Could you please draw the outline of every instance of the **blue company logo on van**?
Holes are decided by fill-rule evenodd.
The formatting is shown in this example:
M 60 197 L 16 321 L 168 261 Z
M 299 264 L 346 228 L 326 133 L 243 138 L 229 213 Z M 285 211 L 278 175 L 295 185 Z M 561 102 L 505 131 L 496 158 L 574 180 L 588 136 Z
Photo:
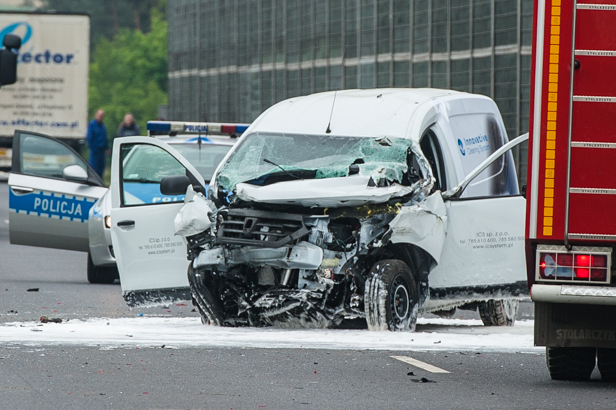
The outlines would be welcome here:
M 463 143 L 461 139 L 458 139 L 458 146 L 460 151 L 463 156 L 465 156 L 465 149 Z
M 463 156 L 467 155 L 479 154 L 490 150 L 490 144 L 487 135 L 479 135 L 479 136 L 468 138 L 458 139 L 458 144 L 460 151 Z
M 9 209 L 15 210 L 18 213 L 35 214 L 42 217 L 57 217 L 60 219 L 69 219 L 73 221 L 87 222 L 90 209 L 97 200 L 94 198 L 84 198 L 80 199 L 76 196 L 57 194 L 50 192 L 36 191 L 32 193 L 24 195 L 16 195 L 9 189 Z
M 32 26 L 26 22 L 17 22 L 8 25 L 1 30 L 0 31 L 0 42 L 3 41 L 5 34 L 14 34 L 19 35 L 22 39 L 22 47 L 18 59 L 19 63 L 30 64 L 28 63 L 41 64 L 71 64 L 74 60 L 74 53 L 66 53 L 54 52 L 50 50 L 39 51 L 34 51 L 33 47 L 27 50 L 24 47 L 32 37 Z

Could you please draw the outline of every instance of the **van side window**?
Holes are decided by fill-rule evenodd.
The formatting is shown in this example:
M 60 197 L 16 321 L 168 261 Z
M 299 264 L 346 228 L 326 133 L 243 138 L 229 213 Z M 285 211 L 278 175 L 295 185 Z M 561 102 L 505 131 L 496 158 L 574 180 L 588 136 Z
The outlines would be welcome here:
M 442 152 L 437 138 L 433 131 L 428 131 L 422 138 L 420 142 L 421 150 L 431 166 L 432 172 L 436 180 L 434 190 L 447 190 L 447 185 L 444 162 Z
M 450 145 L 451 155 L 459 159 L 465 177 L 471 172 L 494 152 L 508 142 L 505 130 L 501 127 L 500 122 L 493 114 L 466 114 L 449 117 L 450 124 L 456 143 Z M 511 151 L 498 158 L 487 168 L 472 181 L 468 185 L 462 194 L 460 198 L 476 198 L 513 195 L 519 194 L 516 172 Z

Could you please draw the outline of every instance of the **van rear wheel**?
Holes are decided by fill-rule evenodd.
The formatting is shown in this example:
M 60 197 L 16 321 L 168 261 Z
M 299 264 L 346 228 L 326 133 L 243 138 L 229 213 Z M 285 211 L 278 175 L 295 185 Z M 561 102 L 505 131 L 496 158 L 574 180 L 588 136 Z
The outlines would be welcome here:
M 547 365 L 550 375 L 553 380 L 559 380 L 580 381 L 589 380 L 595 366 L 597 352 L 597 348 L 575 347 L 546 347 L 546 357 Z
M 501 299 L 497 300 L 494 299 L 478 303 L 478 310 L 484 326 L 514 326 L 515 320 L 519 306 L 519 300 L 515 299 Z

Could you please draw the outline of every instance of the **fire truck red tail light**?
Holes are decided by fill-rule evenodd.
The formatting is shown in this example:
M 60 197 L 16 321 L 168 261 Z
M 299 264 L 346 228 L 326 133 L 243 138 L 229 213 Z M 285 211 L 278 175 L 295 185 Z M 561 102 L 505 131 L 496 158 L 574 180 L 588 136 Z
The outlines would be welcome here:
M 557 264 L 561 266 L 573 266 L 573 264 L 574 258 L 572 254 L 557 254 Z
M 538 250 L 538 262 L 537 271 L 539 280 L 557 281 L 596 282 L 605 282 L 609 281 L 610 258 L 606 251 L 601 254 L 597 254 L 590 252 L 576 252 L 575 248 L 571 251 L 566 251 L 563 247 L 563 250 L 553 251 L 544 251 Z
M 589 255 L 579 254 L 575 256 L 575 265 L 578 266 L 590 266 L 590 262 L 591 256 Z
M 554 279 L 556 262 L 555 264 L 556 257 L 556 253 L 541 253 L 540 256 L 540 274 L 541 278 L 546 279 Z
M 590 269 L 586 268 L 575 268 L 575 279 L 578 280 L 588 280 L 590 276 Z
M 607 279 L 607 269 L 591 269 L 591 276 L 590 280 L 593 281 L 606 281 Z
M 592 258 L 591 266 L 594 267 L 598 267 L 607 268 L 607 256 L 603 255 L 593 255 Z

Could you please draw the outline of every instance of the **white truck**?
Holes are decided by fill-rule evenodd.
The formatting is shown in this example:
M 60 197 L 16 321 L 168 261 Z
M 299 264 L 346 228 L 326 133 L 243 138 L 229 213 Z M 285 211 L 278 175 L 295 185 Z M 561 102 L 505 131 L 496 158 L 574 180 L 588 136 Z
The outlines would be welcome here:
M 160 190 L 169 195 L 186 194 L 185 206 L 176 219 L 176 228 L 188 242 L 190 291 L 204 323 L 228 326 L 265 325 L 335 327 L 346 319 L 366 319 L 369 330 L 414 330 L 418 312 L 446 314 L 457 308 L 478 309 L 485 325 L 513 325 L 520 298 L 527 296 L 524 244 L 525 199 L 520 195 L 511 149 L 528 138 L 524 135 L 510 142 L 496 104 L 485 96 L 435 89 L 374 89 L 326 92 L 279 102 L 257 118 L 220 164 L 209 186 L 209 200 L 195 192 L 201 189 L 186 175 L 165 177 Z M 112 182 L 112 235 L 122 233 L 121 173 L 116 172 L 120 179 Z M 115 141 L 113 158 L 120 158 L 124 142 Z M 155 272 L 150 272 L 149 289 L 158 287 Z M 129 257 L 128 244 L 119 258 Z
M 2 87 L 2 97 L 0 101 L 0 171 L 9 171 L 11 166 L 13 132 L 18 129 L 49 135 L 63 140 L 75 148 L 85 137 L 88 121 L 88 83 L 90 32 L 90 17 L 86 14 L 74 14 L 3 12 L 0 15 L 0 43 L 7 33 L 20 36 L 22 45 L 18 57 L 18 76 L 15 84 Z

